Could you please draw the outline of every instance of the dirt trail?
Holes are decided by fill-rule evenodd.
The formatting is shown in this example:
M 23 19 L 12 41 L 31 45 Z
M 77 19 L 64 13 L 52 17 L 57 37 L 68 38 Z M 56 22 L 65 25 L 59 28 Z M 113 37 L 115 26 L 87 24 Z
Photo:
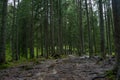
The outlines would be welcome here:
M 0 80 L 91 80 L 95 77 L 99 75 L 105 74 L 103 73 L 106 72 L 106 71 L 111 69 L 113 65 L 114 64 L 109 61 L 109 60 L 103 63 L 103 62 L 96 63 L 97 59 L 95 58 L 90 59 L 86 57 L 76 57 L 72 56 L 64 59 L 51 60 L 47 61 L 42 61 L 38 63 L 40 64 L 34 64 L 32 63 L 28 65 L 23 65 L 18 67 L 10 68 L 5 70 L 1 70 L 0 73 Z M 107 80 L 105 79 L 95 79 L 98 80 Z

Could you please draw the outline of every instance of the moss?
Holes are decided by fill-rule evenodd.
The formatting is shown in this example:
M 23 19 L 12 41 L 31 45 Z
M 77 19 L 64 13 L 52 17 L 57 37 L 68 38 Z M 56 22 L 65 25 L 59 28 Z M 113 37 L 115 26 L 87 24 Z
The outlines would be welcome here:
M 115 77 L 116 73 L 112 70 L 107 71 L 106 73 L 108 80 L 115 80 L 116 75 Z
M 0 70 L 9 68 L 10 65 L 7 63 L 3 64 L 0 64 Z

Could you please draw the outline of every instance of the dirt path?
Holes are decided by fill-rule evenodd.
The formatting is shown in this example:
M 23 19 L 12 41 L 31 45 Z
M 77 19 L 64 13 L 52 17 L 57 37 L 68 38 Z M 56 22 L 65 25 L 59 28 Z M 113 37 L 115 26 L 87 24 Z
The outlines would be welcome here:
M 25 65 L 17 67 L 4 70 L 1 70 L 0 73 L 0 80 L 91 80 L 96 76 L 104 74 L 104 72 L 111 69 L 113 64 L 109 64 L 108 62 L 101 63 L 103 62 L 96 63 L 96 59 L 91 59 L 83 57 L 73 57 L 75 56 L 64 59 L 61 59 L 45 61 L 39 62 L 39 64 L 33 64 Z M 105 79 L 98 79 L 101 80 L 107 80 Z

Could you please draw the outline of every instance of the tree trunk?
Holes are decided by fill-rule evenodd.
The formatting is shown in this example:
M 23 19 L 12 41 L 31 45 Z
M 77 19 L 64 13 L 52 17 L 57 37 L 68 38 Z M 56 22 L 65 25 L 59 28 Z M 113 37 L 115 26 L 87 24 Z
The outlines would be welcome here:
M 6 31 L 6 26 L 7 12 L 7 4 L 8 0 L 3 0 L 2 9 L 2 16 L 0 30 L 0 64 L 5 62 L 5 52 L 6 54 L 5 50 L 6 50 L 5 46 L 6 38 L 6 34 L 5 29 Z
M 99 17 L 100 21 L 99 19 L 100 23 L 99 21 L 100 30 L 100 34 L 101 44 L 100 42 L 101 48 L 101 54 L 102 58 L 105 58 L 106 54 L 105 56 L 105 44 L 104 31 L 104 24 L 103 15 L 103 11 L 102 0 L 99 0 Z
M 58 5 L 57 3 L 58 7 L 58 54 L 56 54 L 60 56 L 61 52 L 62 54 L 63 49 L 62 36 L 62 18 L 61 5 L 61 0 L 58 0 Z
M 120 80 L 120 9 L 119 11 L 120 7 L 120 0 L 112 0 L 113 10 L 114 24 L 115 30 L 114 35 L 115 39 L 115 43 L 116 55 L 116 66 L 115 67 L 117 71 L 117 79 L 115 80 Z
M 33 8 L 34 3 L 33 5 L 33 0 L 30 2 L 32 2 L 31 5 L 32 6 L 31 9 L 31 19 L 30 32 L 30 44 L 29 42 L 30 46 L 30 58 L 34 58 L 34 32 L 33 27 L 34 25 L 33 18 L 34 20 L 33 16 L 34 18 L 33 10 L 34 6 Z
M 86 10 L 87 20 L 88 32 L 88 38 L 89 50 L 89 55 L 90 57 L 93 56 L 93 50 L 91 38 L 91 30 L 90 21 L 88 8 L 87 0 L 85 0 Z

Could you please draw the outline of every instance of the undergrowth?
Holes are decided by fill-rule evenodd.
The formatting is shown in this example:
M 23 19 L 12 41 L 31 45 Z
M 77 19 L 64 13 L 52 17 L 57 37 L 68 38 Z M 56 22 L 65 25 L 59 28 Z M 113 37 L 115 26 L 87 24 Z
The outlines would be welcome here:
M 106 73 L 108 80 L 117 80 L 115 78 L 117 77 L 115 75 L 117 74 L 112 70 L 110 70 L 106 72 Z

